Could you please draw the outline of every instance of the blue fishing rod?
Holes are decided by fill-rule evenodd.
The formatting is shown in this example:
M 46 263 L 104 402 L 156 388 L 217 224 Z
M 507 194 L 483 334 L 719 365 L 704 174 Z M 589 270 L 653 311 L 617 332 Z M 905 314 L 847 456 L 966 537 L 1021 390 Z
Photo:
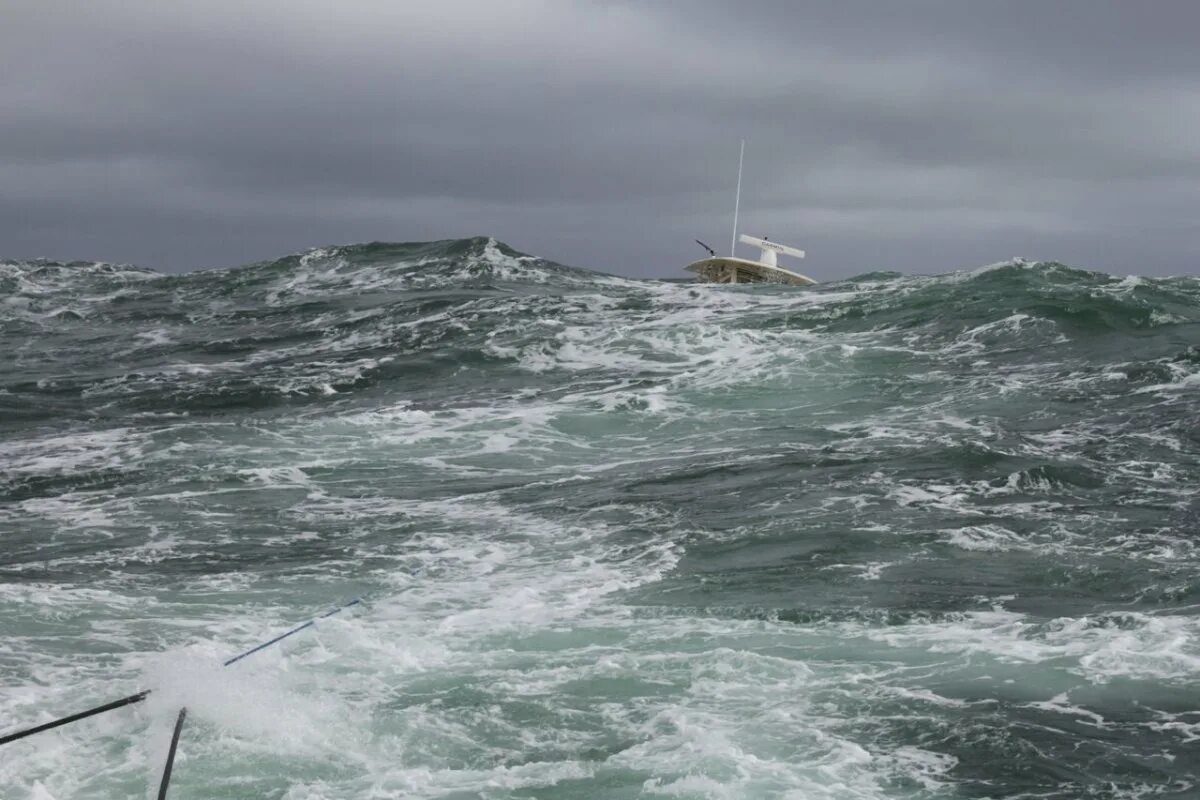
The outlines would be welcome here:
M 0 737 L 1 745 L 38 733 L 145 700 L 152 690 L 147 689 L 120 699 L 80 712 L 9 734 Z M 318 620 L 328 618 L 362 602 L 362 598 L 357 598 L 349 602 L 302 624 L 284 633 L 230 658 L 222 663 L 222 667 L 227 667 L 278 642 L 315 625 Z M 169 762 L 161 789 L 160 797 L 165 796 L 165 791 L 170 775 L 170 764 L 173 760 L 175 748 L 187 709 L 181 709 L 175 728 Z

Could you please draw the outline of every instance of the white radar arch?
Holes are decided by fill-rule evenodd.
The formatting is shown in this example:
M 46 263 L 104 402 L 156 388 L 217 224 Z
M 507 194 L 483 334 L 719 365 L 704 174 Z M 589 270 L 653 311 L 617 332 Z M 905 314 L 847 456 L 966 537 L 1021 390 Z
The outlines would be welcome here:
M 777 265 L 777 253 L 801 259 L 805 258 L 805 251 L 796 248 L 743 234 L 738 239 L 743 243 L 759 247 L 761 250 L 760 263 L 773 267 Z

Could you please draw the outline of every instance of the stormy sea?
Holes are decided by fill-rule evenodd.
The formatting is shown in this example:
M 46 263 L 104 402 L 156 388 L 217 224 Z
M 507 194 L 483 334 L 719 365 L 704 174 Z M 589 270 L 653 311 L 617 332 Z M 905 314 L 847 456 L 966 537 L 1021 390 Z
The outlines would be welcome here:
M 155 797 L 178 710 L 185 706 L 170 798 L 360 799 L 745 798 L 864 800 L 879 798 L 1198 798 L 1200 783 L 1200 279 L 1117 277 L 1056 263 L 1019 261 L 931 276 L 875 272 L 806 289 L 632 280 L 562 266 L 480 239 L 325 248 L 250 266 L 177 275 L 94 262 L 0 261 L 0 736 L 149 689 L 146 700 L 0 746 L 0 798 L 47 800 Z M 223 661 L 315 618 L 315 624 L 226 668 Z

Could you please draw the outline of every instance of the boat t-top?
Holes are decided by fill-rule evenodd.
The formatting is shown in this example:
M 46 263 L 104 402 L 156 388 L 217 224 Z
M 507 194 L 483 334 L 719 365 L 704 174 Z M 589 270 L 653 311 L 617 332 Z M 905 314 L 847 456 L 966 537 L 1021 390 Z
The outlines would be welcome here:
M 798 258 L 805 258 L 805 251 L 770 241 L 765 237 L 760 238 L 737 233 L 738 208 L 740 203 L 740 189 L 744 151 L 744 140 L 741 145 L 730 257 L 717 256 L 713 249 L 699 240 L 695 240 L 708 251 L 709 257 L 689 264 L 684 268 L 696 273 L 699 282 L 732 284 L 745 283 L 774 283 L 801 286 L 816 284 L 815 280 L 804 275 L 778 266 L 777 256 L 781 254 Z M 758 261 L 735 257 L 736 242 L 739 241 L 759 247 L 761 253 Z

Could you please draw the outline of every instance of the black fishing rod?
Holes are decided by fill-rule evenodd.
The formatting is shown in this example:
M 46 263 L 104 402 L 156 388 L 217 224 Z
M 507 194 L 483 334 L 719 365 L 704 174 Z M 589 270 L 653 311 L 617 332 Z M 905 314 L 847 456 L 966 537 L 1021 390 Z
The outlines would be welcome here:
M 100 706 L 11 734 L 0 737 L 0 745 L 37 733 L 87 718 L 104 712 L 140 702 L 150 694 L 150 690 L 144 690 L 137 693 L 118 700 L 107 703 Z
M 173 731 L 166 763 L 157 796 L 158 800 L 166 800 L 168 788 L 181 732 L 186 715 L 187 710 L 184 706 L 179 712 Z
M 0 737 L 1 745 L 38 733 L 145 700 L 152 690 L 147 689 L 121 699 L 109 702 L 99 706 L 9 734 Z M 228 666 L 271 645 L 313 626 L 318 619 L 325 619 L 362 602 L 361 597 L 351 601 L 288 631 L 270 640 L 241 653 L 223 662 L 222 667 Z M 183 718 L 182 713 L 176 727 L 176 741 Z M 167 784 L 163 783 L 163 792 Z M 174 745 L 171 752 L 173 759 Z

